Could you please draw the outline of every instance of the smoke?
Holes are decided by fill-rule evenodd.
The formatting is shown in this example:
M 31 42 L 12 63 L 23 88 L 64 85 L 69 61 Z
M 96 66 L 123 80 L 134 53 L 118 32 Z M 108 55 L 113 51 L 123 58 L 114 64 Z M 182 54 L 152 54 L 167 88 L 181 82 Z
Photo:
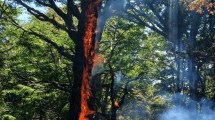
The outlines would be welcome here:
M 112 10 L 120 11 L 124 10 L 125 7 L 127 3 L 127 0 L 112 0 L 110 7 Z
M 190 103 L 191 105 L 189 107 L 187 106 L 178 105 L 178 104 L 164 112 L 164 113 L 160 115 L 160 120 L 215 120 L 215 110 L 213 109 L 214 105 L 214 103 L 210 101 L 204 100 L 202 100 L 199 104 L 198 108 L 199 110 L 198 111 L 194 104 L 196 104 L 198 103 L 194 101 L 190 101 L 189 105 Z M 201 106 L 201 109 L 199 109 L 200 108 Z
M 97 29 L 96 27 L 97 31 L 96 40 L 98 40 L 100 42 L 102 34 L 105 24 L 107 21 L 109 19 L 115 15 L 119 14 L 123 12 L 126 6 L 127 2 L 127 0 L 109 0 L 105 3 L 104 4 L 103 2 L 102 9 L 99 13 L 97 24 Z
M 94 57 L 94 63 L 92 71 L 91 75 L 92 73 L 92 76 L 94 76 L 104 71 L 104 67 L 105 59 L 102 54 L 96 54 Z
M 145 119 L 147 115 L 147 111 L 145 105 L 141 102 L 135 99 L 128 99 L 130 100 L 126 101 L 125 105 L 124 103 L 123 105 L 117 112 L 117 120 L 145 120 Z
M 121 79 L 122 79 L 122 75 L 121 71 L 119 71 L 115 73 L 116 78 L 115 83 L 116 81 L 116 84 L 120 83 Z
M 179 106 L 175 106 L 177 107 L 174 107 L 168 110 L 162 115 L 160 120 L 215 120 L 215 111 L 214 111 L 210 109 L 201 111 L 202 112 L 196 112 L 196 110 L 195 109 L 185 108 Z

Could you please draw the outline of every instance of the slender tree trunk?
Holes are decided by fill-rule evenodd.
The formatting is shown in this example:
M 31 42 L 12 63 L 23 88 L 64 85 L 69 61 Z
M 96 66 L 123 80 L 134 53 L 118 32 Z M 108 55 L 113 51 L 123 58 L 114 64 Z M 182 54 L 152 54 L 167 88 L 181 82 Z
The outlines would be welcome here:
M 116 110 L 115 102 L 116 102 L 114 98 L 115 98 L 114 87 L 115 77 L 113 69 L 110 63 L 109 65 L 111 78 L 110 91 L 111 96 L 110 94 L 111 99 L 110 97 L 111 101 L 111 117 L 110 115 L 111 119 L 112 120 L 116 120 L 116 114 L 117 108 Z
M 178 21 L 179 5 L 178 0 L 169 0 L 170 7 L 169 8 L 169 29 L 168 38 L 171 43 L 172 43 L 173 51 L 175 53 L 174 58 L 175 56 L 176 72 L 177 70 L 176 75 L 176 92 L 180 92 L 180 70 L 181 66 L 180 62 L 181 63 L 179 55 L 180 50 L 180 46 L 181 42 L 179 38 L 178 27 Z
M 191 26 L 189 41 L 189 45 L 190 51 L 188 55 L 188 75 L 189 75 L 188 77 L 189 81 L 190 95 L 191 99 L 195 100 L 196 102 L 198 99 L 198 89 L 197 91 L 198 85 L 198 75 L 196 67 L 197 67 L 197 63 L 196 63 L 194 54 L 193 54 L 195 50 L 196 42 L 196 37 L 198 33 L 198 29 L 200 24 L 200 19 L 201 19 L 200 15 L 196 14 L 198 13 L 192 13 L 194 14 L 192 19 L 191 20 L 192 23 Z
M 116 120 L 116 116 L 117 118 L 116 113 L 117 109 L 114 107 L 113 107 L 111 111 L 111 120 Z

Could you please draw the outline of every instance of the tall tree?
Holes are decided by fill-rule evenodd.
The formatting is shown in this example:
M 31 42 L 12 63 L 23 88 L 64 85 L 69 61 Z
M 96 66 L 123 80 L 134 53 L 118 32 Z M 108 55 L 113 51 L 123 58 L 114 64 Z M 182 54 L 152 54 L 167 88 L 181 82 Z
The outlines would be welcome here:
M 95 38 L 97 33 L 96 31 L 98 12 L 103 7 L 102 4 L 108 3 L 108 1 L 90 0 L 74 1 L 76 0 L 58 1 L 59 2 L 65 4 L 65 11 L 58 6 L 57 1 L 54 0 L 43 1 L 43 0 L 28 1 L 20 0 L 12 0 L 23 7 L 32 15 L 38 19 L 42 21 L 49 22 L 58 29 L 64 30 L 68 35 L 72 41 L 75 45 L 75 52 L 70 51 L 66 51 L 64 47 L 59 45 L 50 38 L 40 32 L 35 31 L 32 29 L 26 29 L 22 27 L 17 22 L 12 19 L 10 19 L 14 25 L 25 31 L 27 33 L 35 36 L 43 40 L 48 43 L 52 46 L 62 55 L 73 62 L 73 69 L 74 79 L 71 87 L 70 100 L 70 112 L 69 119 L 72 120 L 85 119 L 92 118 L 94 113 L 94 106 L 92 101 L 89 83 L 91 77 L 91 73 L 93 66 L 93 59 L 95 54 L 95 50 L 98 43 Z M 48 16 L 28 4 L 32 2 L 37 5 L 51 9 L 63 20 L 63 23 L 59 23 L 55 18 L 55 16 Z M 6 2 L 9 6 L 10 1 Z M 79 20 L 75 23 L 75 19 Z
M 213 12 L 214 0 L 195 0 L 192 2 L 188 2 L 188 9 L 190 6 L 192 11 L 187 10 L 186 2 L 175 0 L 140 0 L 136 1 L 128 0 L 128 9 L 126 13 L 126 18 L 131 21 L 140 25 L 147 27 L 161 35 L 165 37 L 167 41 L 173 45 L 173 50 L 170 49 L 174 55 L 171 56 L 176 58 L 175 63 L 173 67 L 176 70 L 173 76 L 176 75 L 176 80 L 172 83 L 174 84 L 173 88 L 174 92 L 178 92 L 183 94 L 187 94 L 191 98 L 196 101 L 198 101 L 202 98 L 199 94 L 199 85 L 201 81 L 201 75 L 199 72 L 199 66 L 197 61 L 198 55 L 195 54 L 196 49 L 198 49 L 197 42 L 199 38 L 198 36 L 203 34 L 199 32 L 199 29 L 203 29 L 204 23 L 203 25 L 203 16 L 208 16 L 204 19 L 213 18 Z M 184 89 L 188 93 L 182 92 Z M 214 25 L 208 25 L 213 28 Z M 188 83 L 187 85 L 183 83 Z

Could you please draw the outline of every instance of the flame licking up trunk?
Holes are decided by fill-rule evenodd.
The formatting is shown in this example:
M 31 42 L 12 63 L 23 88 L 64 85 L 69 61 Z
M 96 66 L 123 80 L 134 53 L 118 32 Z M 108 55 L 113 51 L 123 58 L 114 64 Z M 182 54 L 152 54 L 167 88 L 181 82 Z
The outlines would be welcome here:
M 82 82 L 81 91 L 81 111 L 79 116 L 79 120 L 88 120 L 87 116 L 94 114 L 94 111 L 89 108 L 88 101 L 89 101 L 91 92 L 90 91 L 90 87 L 89 82 L 91 78 L 91 74 L 94 62 L 95 50 L 97 46 L 97 43 L 95 39 L 96 32 L 97 18 L 97 5 L 99 4 L 100 0 L 95 0 L 89 4 L 86 13 L 87 17 L 85 27 L 85 35 L 83 40 L 84 46 L 84 55 L 86 59 L 86 61 L 84 64 L 83 78 Z

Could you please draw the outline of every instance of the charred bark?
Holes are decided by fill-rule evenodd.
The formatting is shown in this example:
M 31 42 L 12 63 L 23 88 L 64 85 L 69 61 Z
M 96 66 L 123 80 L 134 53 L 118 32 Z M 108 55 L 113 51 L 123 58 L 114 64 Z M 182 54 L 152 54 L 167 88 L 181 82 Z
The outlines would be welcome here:
M 76 50 L 75 57 L 79 60 L 75 61 L 74 60 L 73 67 L 73 71 L 74 77 L 72 89 L 70 96 L 70 101 L 69 114 L 68 116 L 69 120 L 77 120 L 79 119 L 79 115 L 81 110 L 81 87 L 83 76 L 82 78 L 83 74 L 84 65 L 83 67 L 83 65 L 85 57 L 84 56 L 83 45 L 81 45 L 81 42 L 80 44 L 76 46 Z
M 70 97 L 69 120 L 76 120 L 80 119 L 80 114 L 82 110 L 82 101 L 86 102 L 87 106 L 90 110 L 94 110 L 94 105 L 93 100 L 89 94 L 90 92 L 85 96 L 88 99 L 83 100 L 83 95 L 85 91 L 81 91 L 84 89 L 89 89 L 87 85 L 83 87 L 83 82 L 87 84 L 91 78 L 91 73 L 93 65 L 93 60 L 95 48 L 96 41 L 95 40 L 96 34 L 95 32 L 97 24 L 98 12 L 102 5 L 100 0 L 82 0 L 80 4 L 80 11 L 78 5 L 76 5 L 74 0 L 66 0 L 67 8 L 67 13 L 60 9 L 56 4 L 54 0 L 49 0 L 45 2 L 40 0 L 36 0 L 37 4 L 52 9 L 55 13 L 61 17 L 65 25 L 61 24 L 53 18 L 52 18 L 28 5 L 25 0 L 13 0 L 18 4 L 24 7 L 31 14 L 39 20 L 43 21 L 48 22 L 54 26 L 58 29 L 62 30 L 68 33 L 69 36 L 75 45 L 75 51 L 74 55 L 64 50 L 64 48 L 56 43 L 52 40 L 44 35 L 38 32 L 31 30 L 27 30 L 22 27 L 11 18 L 12 24 L 19 28 L 25 32 L 36 36 L 49 44 L 55 48 L 60 54 L 73 62 L 73 71 L 74 77 L 72 85 L 70 85 L 71 89 L 70 90 Z M 73 17 L 76 17 L 78 20 L 78 27 L 77 25 L 78 30 L 75 30 L 75 27 L 73 23 Z M 88 30 L 89 34 L 86 38 L 87 32 Z
M 76 40 L 75 45 L 75 57 L 77 61 L 74 61 L 73 66 L 74 78 L 71 96 L 70 105 L 70 113 L 71 111 L 70 120 L 72 120 L 93 119 L 94 115 L 93 113 L 95 109 L 94 100 L 92 96 L 91 95 L 91 91 L 89 82 L 90 82 L 93 65 L 93 61 L 95 53 L 96 39 L 95 41 L 96 34 L 95 30 L 96 31 L 98 12 L 98 6 L 96 6 L 100 3 L 96 0 L 91 0 L 93 1 L 86 1 L 82 2 L 81 6 L 83 10 L 81 14 L 82 16 L 80 17 L 82 17 L 79 21 L 78 32 L 79 30 L 80 39 Z

